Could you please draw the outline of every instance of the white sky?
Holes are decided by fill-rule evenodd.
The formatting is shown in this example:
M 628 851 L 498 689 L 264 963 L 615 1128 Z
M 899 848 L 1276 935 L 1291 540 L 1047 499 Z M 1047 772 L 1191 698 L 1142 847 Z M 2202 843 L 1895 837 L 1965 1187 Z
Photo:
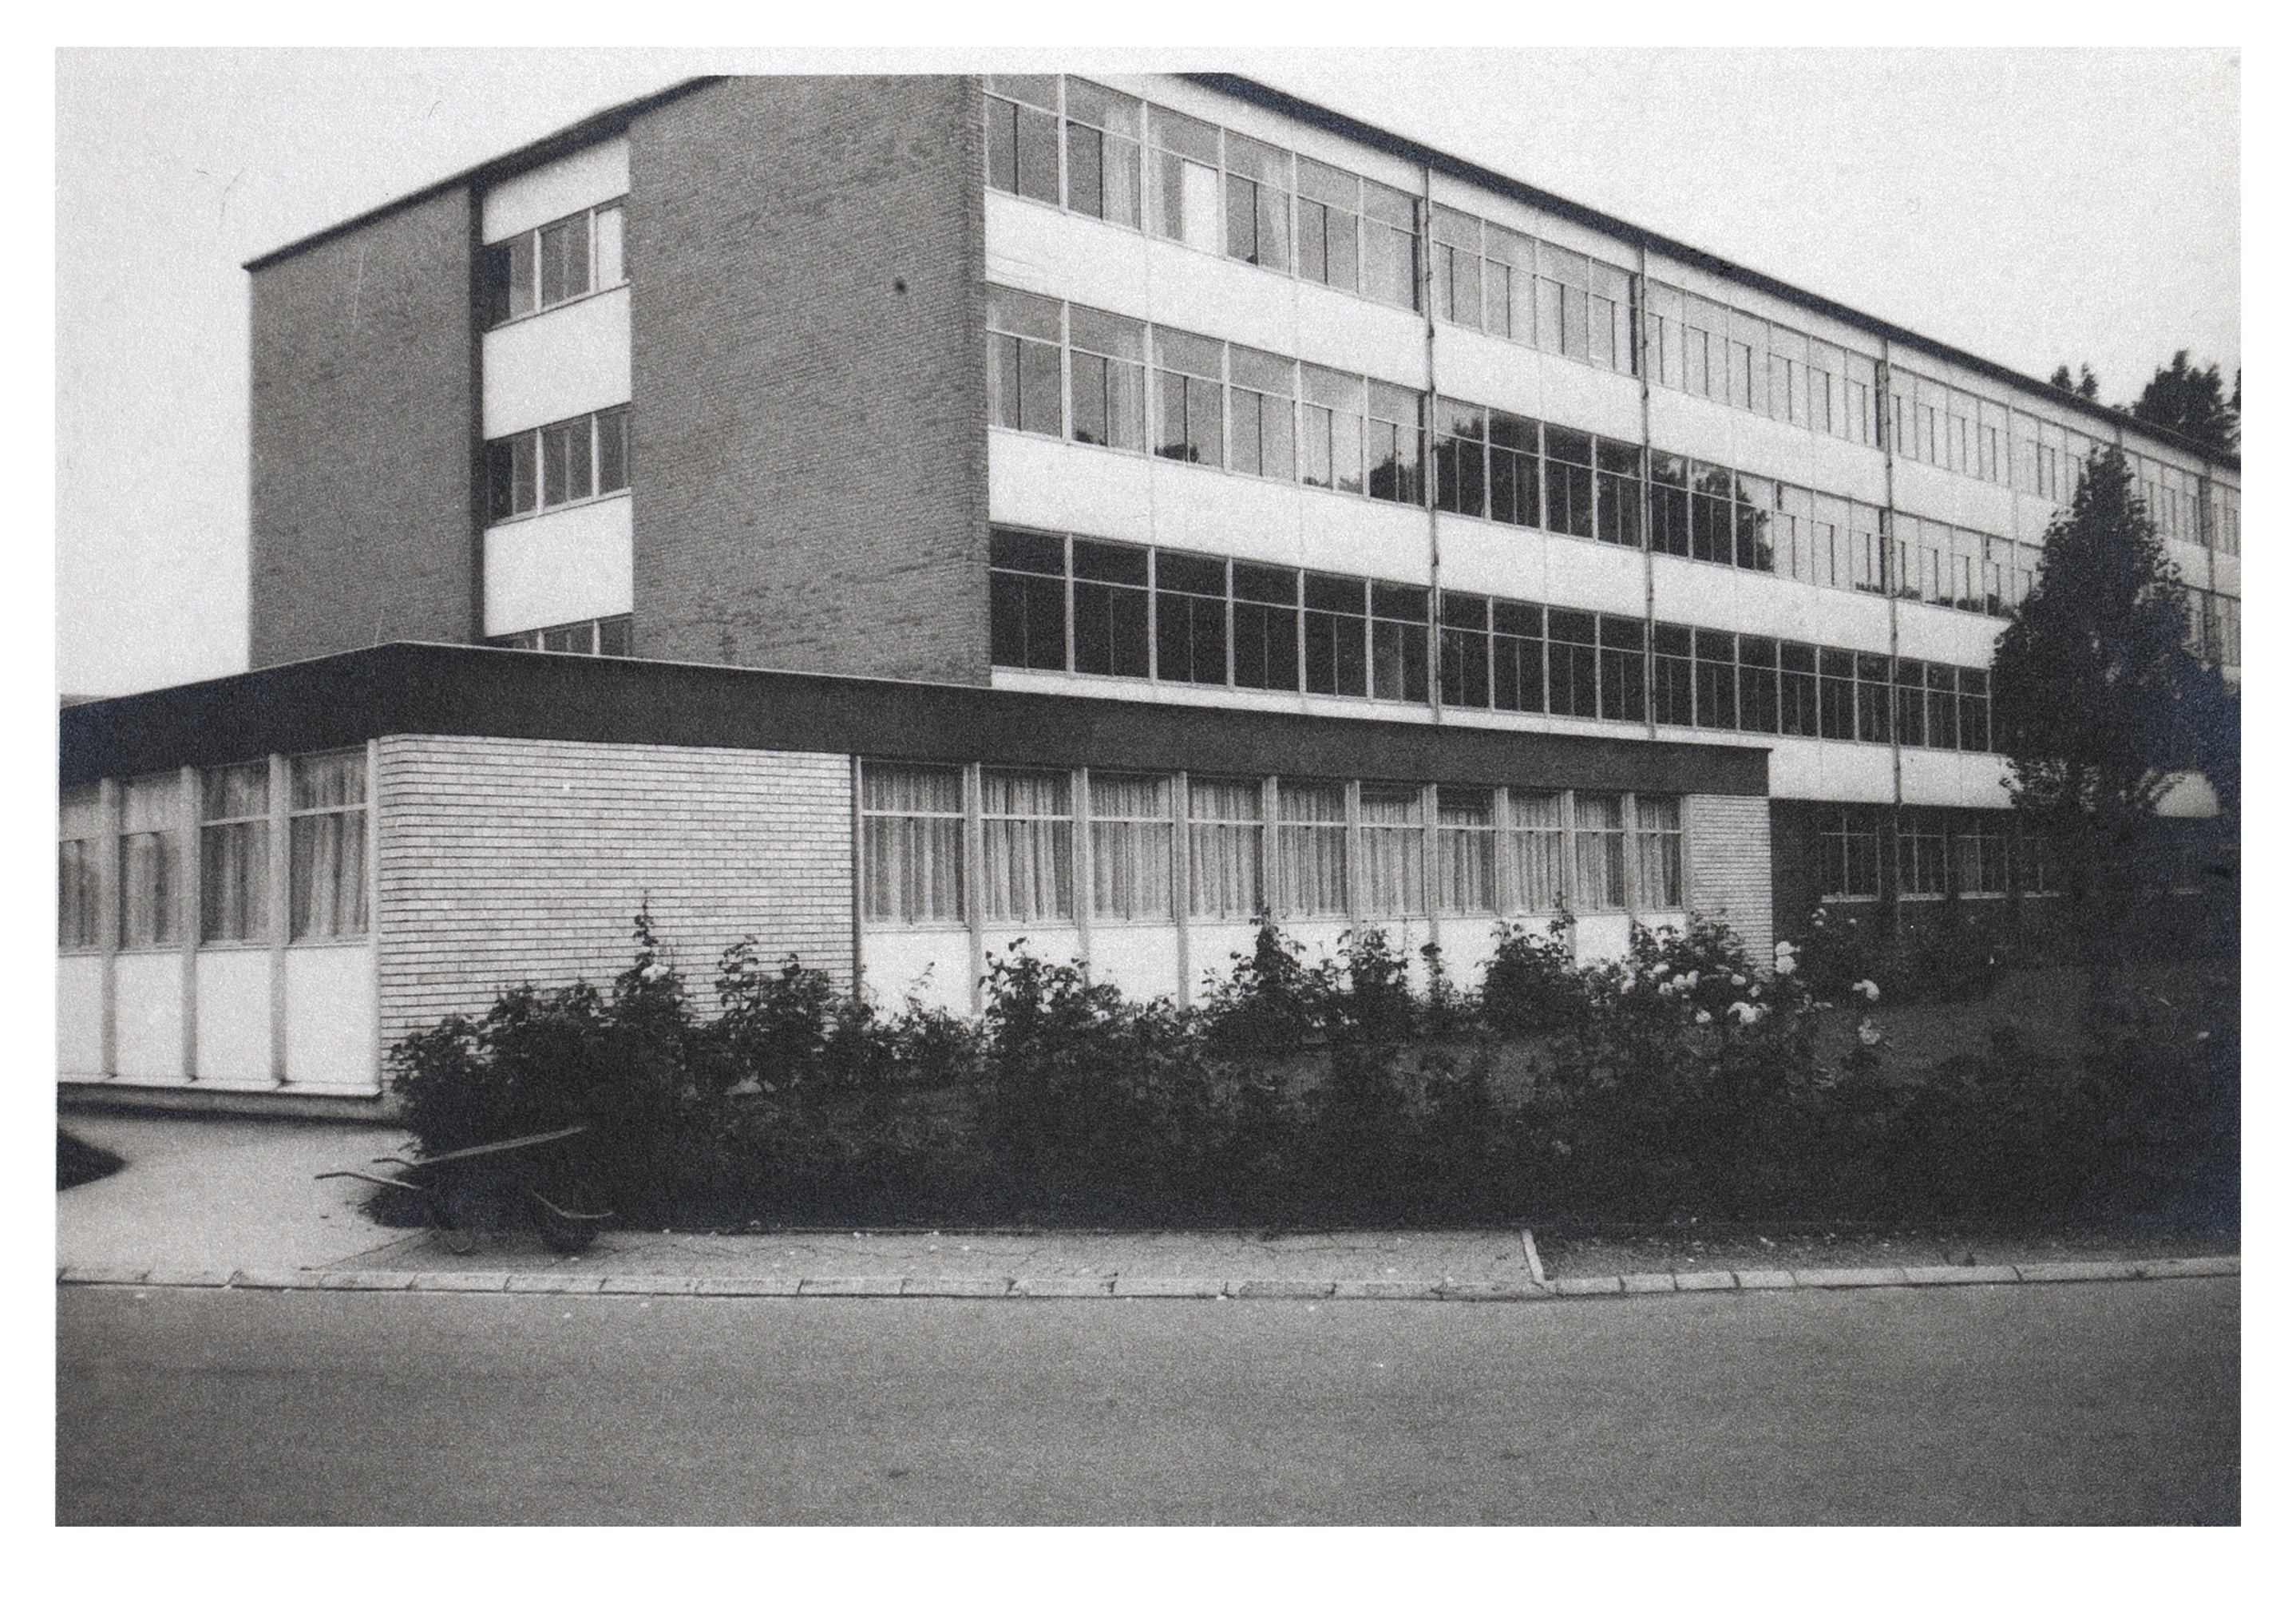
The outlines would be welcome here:
M 2128 400 L 2178 347 L 2231 373 L 2240 361 L 2239 63 L 2230 51 L 1244 52 L 1215 55 L 1075 51 L 1059 59 L 1077 70 L 1220 69 L 1243 72 L 2035 375 L 2088 360 L 2108 400 Z M 234 671 L 246 665 L 247 284 L 239 262 L 619 102 L 705 70 L 980 68 L 990 58 L 619 50 L 611 52 L 67 52 L 58 57 L 56 113 L 56 659 L 60 689 L 118 693 Z

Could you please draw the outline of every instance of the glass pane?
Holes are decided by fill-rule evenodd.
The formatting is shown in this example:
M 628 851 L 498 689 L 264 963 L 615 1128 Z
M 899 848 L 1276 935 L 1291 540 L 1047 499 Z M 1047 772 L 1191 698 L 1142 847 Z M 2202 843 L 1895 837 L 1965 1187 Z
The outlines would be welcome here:
M 257 761 L 202 771 L 202 819 L 213 820 L 266 814 L 268 803 L 268 763 Z
M 600 209 L 594 215 L 597 284 L 603 288 L 618 284 L 624 280 L 623 241 L 624 214 L 619 204 Z
M 363 804 L 365 799 L 366 758 L 364 749 L 332 753 L 297 757 L 292 763 L 292 807 L 297 811 L 349 807 Z

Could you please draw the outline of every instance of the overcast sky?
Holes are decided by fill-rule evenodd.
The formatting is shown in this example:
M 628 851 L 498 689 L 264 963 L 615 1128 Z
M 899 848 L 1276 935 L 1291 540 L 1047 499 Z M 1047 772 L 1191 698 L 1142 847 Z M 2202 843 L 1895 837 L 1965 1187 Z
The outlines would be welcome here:
M 2109 401 L 2128 400 L 2177 348 L 2233 371 L 2240 364 L 2239 62 L 2226 51 L 1988 52 L 1266 53 L 1063 57 L 1070 66 L 1238 70 L 2035 375 L 2089 361 Z M 247 284 L 241 261 L 617 103 L 703 70 L 981 66 L 984 59 L 626 51 L 588 52 L 64 52 L 57 82 L 57 667 L 63 691 L 120 692 L 226 673 L 246 665 Z

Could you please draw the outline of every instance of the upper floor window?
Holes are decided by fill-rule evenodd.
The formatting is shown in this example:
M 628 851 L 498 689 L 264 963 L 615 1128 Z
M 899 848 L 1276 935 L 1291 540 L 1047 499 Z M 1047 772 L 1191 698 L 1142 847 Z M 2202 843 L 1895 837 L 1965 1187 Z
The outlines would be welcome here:
M 488 247 L 485 257 L 486 325 L 491 328 L 625 282 L 623 203 L 617 201 L 572 215 Z
M 627 407 L 618 407 L 490 441 L 488 445 L 489 519 L 497 522 L 621 490 L 627 487 Z
M 632 615 L 623 613 L 488 638 L 488 646 L 521 650 L 627 657 L 632 654 Z

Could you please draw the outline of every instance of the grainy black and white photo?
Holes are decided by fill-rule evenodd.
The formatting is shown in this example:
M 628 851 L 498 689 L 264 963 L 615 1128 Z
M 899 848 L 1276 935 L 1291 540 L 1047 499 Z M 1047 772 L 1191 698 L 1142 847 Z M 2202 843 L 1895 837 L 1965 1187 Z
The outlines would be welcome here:
M 1313 53 L 62 50 L 56 68 L 57 1523 L 69 1525 L 2075 1526 L 2241 1523 L 2241 56 L 2232 49 L 1363 50 Z

